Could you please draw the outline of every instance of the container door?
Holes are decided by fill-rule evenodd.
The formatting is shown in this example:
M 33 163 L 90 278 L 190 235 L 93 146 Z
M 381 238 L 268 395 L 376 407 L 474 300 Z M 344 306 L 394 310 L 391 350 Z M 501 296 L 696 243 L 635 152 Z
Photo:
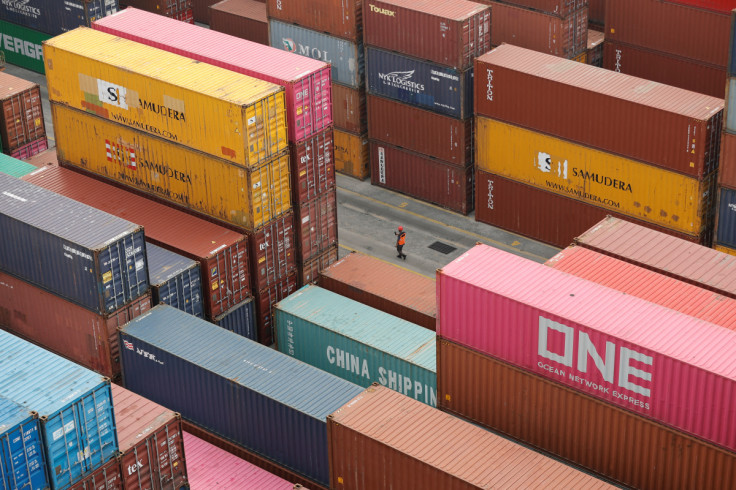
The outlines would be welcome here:
M 38 421 L 35 419 L 19 426 L 5 434 L 0 440 L 0 490 L 31 490 L 48 488 L 48 479 L 46 473 L 46 465 L 39 430 Z
M 117 453 L 118 445 L 111 399 L 111 393 L 109 384 L 105 384 L 83 398 L 78 403 L 77 422 L 81 443 L 79 456 L 83 463 L 85 472 L 90 472 L 100 467 Z
M 81 407 L 77 403 L 67 407 L 63 410 L 54 414 L 49 418 L 43 415 L 40 419 L 43 426 L 43 437 L 45 441 L 45 449 L 49 476 L 52 481 L 51 487 L 60 490 L 68 488 L 83 476 L 85 469 L 83 454 L 83 446 L 79 429 L 77 412 Z
M 100 271 L 101 288 L 103 293 L 103 304 L 99 306 L 107 313 L 114 311 L 125 304 L 126 300 L 123 273 L 122 269 L 124 266 L 123 258 L 125 257 L 124 245 L 119 241 L 112 244 L 99 252 L 98 260 Z
M 144 234 L 142 230 L 134 233 L 123 240 L 125 263 L 124 287 L 125 303 L 126 303 L 146 293 L 149 288 L 148 270 Z

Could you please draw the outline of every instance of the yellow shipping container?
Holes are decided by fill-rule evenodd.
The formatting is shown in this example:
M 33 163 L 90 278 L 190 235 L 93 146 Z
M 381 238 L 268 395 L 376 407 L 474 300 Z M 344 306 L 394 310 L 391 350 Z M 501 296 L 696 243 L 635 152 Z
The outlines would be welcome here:
M 654 223 L 689 234 L 697 235 L 708 223 L 707 217 L 712 195 L 713 175 L 703 181 L 681 174 L 628 159 L 491 119 L 476 116 L 476 165 L 479 169 L 551 192 Z
M 190 209 L 252 231 L 291 209 L 288 150 L 258 167 L 247 169 L 214 157 L 126 127 L 62 105 L 51 103 L 59 162 L 80 168 Z
M 335 170 L 340 173 L 345 174 L 363 180 L 370 176 L 369 146 L 367 136 L 367 134 L 361 135 L 343 131 L 336 128 L 334 130 L 334 150 Z
M 736 256 L 736 250 L 722 245 L 715 244 L 713 248 L 718 251 L 728 254 Z
M 64 104 L 227 160 L 244 167 L 255 167 L 286 149 L 288 145 L 283 87 L 88 28 L 81 27 L 44 41 L 43 48 L 50 101 Z

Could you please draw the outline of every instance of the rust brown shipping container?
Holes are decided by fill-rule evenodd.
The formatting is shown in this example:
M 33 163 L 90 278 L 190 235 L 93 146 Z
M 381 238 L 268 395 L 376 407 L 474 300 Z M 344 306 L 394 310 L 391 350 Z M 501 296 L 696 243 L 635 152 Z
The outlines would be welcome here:
M 176 490 L 187 486 L 187 475 L 182 434 L 181 415 L 117 385 L 111 385 L 114 411 L 120 453 L 119 457 L 125 490 L 144 489 L 167 489 Z
M 511 45 L 503 45 L 476 59 L 474 100 L 476 113 L 608 152 L 697 177 L 702 178 L 717 168 L 724 100 L 567 60 Z M 603 116 L 591 119 L 592 110 Z
M 271 346 L 274 341 L 273 332 L 274 328 L 273 319 L 273 305 L 297 290 L 299 286 L 298 281 L 298 270 L 254 294 L 257 329 L 257 339 L 260 344 Z
M 363 180 L 370 176 L 370 164 L 369 145 L 367 133 L 360 135 L 335 129 L 334 134 L 335 168 L 337 172 Z
M 497 46 L 506 43 L 564 58 L 572 59 L 585 52 L 587 48 L 587 33 L 588 23 L 587 8 L 582 8 L 570 13 L 564 18 L 500 2 L 490 1 L 493 21 L 491 31 L 492 45 Z
M 732 189 L 736 189 L 736 134 L 732 134 L 725 131 L 722 133 L 721 150 L 721 157 L 718 177 L 719 181 L 719 185 L 727 187 Z
M 292 205 L 295 209 L 302 203 L 314 198 L 335 186 L 334 137 L 333 128 L 330 127 L 298 143 L 290 143 L 290 162 L 292 201 Z
M 305 5 L 304 0 L 266 0 L 268 17 L 287 23 L 299 25 L 305 28 L 355 42 L 359 42 L 362 38 L 362 6 L 363 0 L 341 0 L 337 2 L 333 0 L 310 0 L 308 9 Z
M 491 11 L 488 6 L 466 0 L 444 0 L 440 2 L 418 2 L 414 0 L 371 0 L 363 3 L 364 44 L 403 54 L 460 70 L 471 67 L 474 58 L 490 50 L 491 44 Z
M 327 268 L 338 261 L 339 255 L 339 245 L 335 244 L 317 255 L 304 262 L 299 264 L 298 269 L 298 278 L 300 287 L 304 285 L 317 282 L 319 278 L 320 273 Z
M 124 307 L 108 315 L 101 315 L 30 284 L 20 279 L 0 271 L 0 326 L 5 330 L 28 340 L 116 381 L 120 378 L 121 372 L 117 328 L 151 309 L 151 296 L 150 291 Z
M 371 184 L 390 189 L 440 206 L 465 215 L 473 211 L 473 166 L 462 168 L 447 162 L 429 157 L 377 141 L 371 140 L 370 144 L 371 166 Z
M 473 132 L 473 117 L 462 120 L 422 109 L 415 106 L 378 96 L 368 95 L 368 130 L 371 137 L 390 144 L 423 154 L 463 167 L 473 164 L 472 144 Z
M 586 63 L 593 66 L 599 67 L 603 67 L 604 37 L 605 39 L 603 32 L 590 29 L 588 29 L 588 44 L 586 56 Z
M 588 0 L 588 8 L 589 26 L 597 31 L 604 32 L 605 22 L 605 10 L 606 0 Z
M 700 93 L 723 99 L 725 97 L 727 73 L 725 67 L 719 67 L 646 49 L 641 47 L 623 44 L 611 41 L 605 41 L 603 49 L 603 68 L 633 76 Z
M 125 490 L 120 460 L 116 457 L 106 462 L 103 466 L 99 467 L 90 474 L 77 481 L 68 488 L 68 490 Z
M 119 0 L 120 10 L 127 7 L 130 7 L 155 13 L 173 18 L 177 18 L 182 15 L 186 11 L 192 11 L 195 0 Z
M 14 76 L 0 71 L 0 107 L 2 120 L 0 126 L 0 135 L 3 151 L 8 154 L 21 147 L 46 136 L 40 88 L 38 84 Z
M 36 167 L 53 166 L 58 166 L 58 158 L 56 152 L 56 148 L 50 148 L 30 157 L 31 158 L 24 159 L 24 161 Z
M 367 130 L 366 92 L 364 87 L 357 89 L 332 82 L 332 103 L 333 119 L 335 128 L 348 132 L 359 134 L 364 134 Z
M 375 383 L 362 393 L 327 417 L 327 433 L 330 474 L 330 488 L 338 490 L 358 489 L 363 490 L 392 488 L 453 489 L 476 488 L 610 488 L 610 485 L 580 471 L 397 392 Z
M 254 291 L 263 289 L 277 282 L 295 271 L 297 260 L 297 244 L 298 236 L 295 229 L 294 222 L 295 218 L 293 212 L 289 212 L 270 221 L 253 233 L 248 233 L 249 239 L 251 263 L 250 265 Z
M 563 17 L 574 11 L 582 8 L 588 6 L 588 0 L 504 0 L 504 3 L 510 4 L 521 7 Z M 489 0 L 480 0 L 479 3 L 488 3 Z
M 328 290 L 408 321 L 434 331 L 436 327 L 436 287 L 433 279 L 362 253 L 352 252 L 321 272 L 317 282 L 319 286 Z
M 480 170 L 476 170 L 476 195 L 475 220 L 484 223 L 561 248 L 567 247 L 576 237 L 609 215 L 615 215 L 622 219 L 635 220 L 589 204 L 536 188 Z M 710 244 L 712 229 L 706 230 L 703 234 L 695 236 L 687 235 L 639 221 L 642 226 L 651 227 L 689 242 Z
M 192 9 L 193 16 L 195 21 L 200 23 L 209 24 L 209 7 L 219 2 L 221 0 L 192 0 L 193 4 Z
M 443 339 L 437 338 L 438 405 L 442 409 L 499 432 L 629 487 L 644 489 L 690 489 L 694 488 L 731 489 L 736 478 L 736 455 L 689 436 L 501 362 Z
M 323 252 L 336 244 L 338 240 L 337 206 L 336 187 L 333 187 L 312 199 L 301 204 L 295 211 L 296 235 L 298 246 L 298 262 L 303 263 Z
M 730 13 L 721 13 L 658 0 L 606 0 L 605 29 L 606 39 L 610 41 L 643 47 L 725 68 L 728 62 L 731 21 Z
M 210 29 L 268 46 L 269 40 L 268 22 L 265 3 L 255 0 L 223 0 L 209 7 L 209 25 Z

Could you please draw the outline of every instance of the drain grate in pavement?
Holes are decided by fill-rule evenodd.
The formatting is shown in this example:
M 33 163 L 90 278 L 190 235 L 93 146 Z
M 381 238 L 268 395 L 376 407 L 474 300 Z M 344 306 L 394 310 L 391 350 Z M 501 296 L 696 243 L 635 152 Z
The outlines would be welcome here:
M 428 246 L 430 247 L 429 248 L 437 251 L 444 254 L 448 254 L 456 250 L 456 247 L 453 247 L 447 244 L 437 241 Z

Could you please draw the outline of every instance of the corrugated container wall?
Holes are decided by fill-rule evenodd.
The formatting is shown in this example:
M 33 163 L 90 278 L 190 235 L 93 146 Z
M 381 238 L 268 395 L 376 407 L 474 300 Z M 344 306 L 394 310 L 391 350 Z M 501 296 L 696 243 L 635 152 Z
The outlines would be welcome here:
M 200 269 L 198 263 L 176 253 L 147 242 L 147 254 L 153 305 L 164 303 L 198 317 L 202 318 L 204 314 L 203 307 L 202 289 Z
M 27 159 L 48 149 L 48 145 L 47 136 L 42 137 L 11 152 L 10 155 L 13 157 L 21 159 Z
M 589 25 L 598 31 L 604 31 L 605 17 L 605 5 L 608 0 L 589 0 Z
M 269 41 L 268 30 L 268 22 L 265 3 L 257 0 L 223 0 L 209 7 L 209 23 L 210 29 L 250 41 L 268 46 Z
M 209 7 L 221 0 L 194 0 L 193 7 L 193 16 L 195 21 L 201 23 L 208 24 L 209 20 Z
M 124 379 L 127 387 L 140 395 L 181 413 L 182 417 L 324 485 L 329 479 L 325 418 L 362 391 L 359 387 L 300 362 L 278 352 L 165 305 L 160 305 L 121 329 L 121 338 L 128 348 L 123 350 Z
M 692 488 L 730 489 L 736 476 L 736 456 L 699 440 L 547 380 L 448 341 L 438 338 L 438 383 L 440 408 L 563 459 L 632 488 L 650 489 L 663 488 L 684 490 Z
M 284 87 L 289 142 L 299 141 L 330 126 L 332 122 L 331 93 L 331 68 L 327 63 L 296 56 L 278 49 L 239 39 L 198 26 L 194 26 L 135 9 L 127 9 L 121 13 L 95 21 L 92 28 L 111 34 L 256 78 Z
M 369 144 L 367 133 L 360 135 L 335 129 L 334 133 L 335 167 L 336 172 L 344 174 L 363 180 L 370 176 L 370 167 Z
M 52 103 L 57 151 L 61 165 L 77 167 L 135 189 L 142 193 L 170 202 L 246 230 L 254 230 L 291 209 L 289 154 L 285 152 L 250 170 L 237 166 L 226 161 L 76 110 Z M 85 145 L 78 145 L 79 140 L 86 141 Z
M 511 485 L 519 488 L 543 486 L 550 488 L 609 488 L 609 485 L 577 470 L 491 433 L 481 428 L 380 386 L 371 386 L 327 418 L 330 458 L 330 477 L 331 489 L 364 489 L 421 487 L 427 489 L 499 488 Z
M 0 443 L 0 490 L 23 489 L 34 489 L 48 488 L 47 467 L 44 455 L 39 422 L 37 414 L 4 397 L 0 396 Z
M 23 2 L 3 2 L 0 6 L 0 17 L 12 23 L 49 34 L 56 35 L 72 30 L 80 26 L 89 26 L 93 20 L 115 13 L 118 9 L 118 0 L 66 0 L 62 2 L 55 0 L 31 0 Z
M 253 279 L 254 290 L 260 290 L 276 282 L 295 270 L 297 259 L 297 248 L 298 236 L 295 231 L 294 216 L 291 211 L 279 217 L 270 221 L 256 231 L 249 235 L 251 264 L 251 275 Z
M 4 41 L 0 47 L 0 53 L 4 54 L 6 62 L 16 65 L 41 74 L 45 73 L 45 68 L 43 57 L 42 43 L 53 36 L 2 20 L 0 20 L 0 31 L 3 35 Z
M 718 182 L 720 185 L 728 187 L 732 189 L 736 189 L 736 134 L 729 133 L 728 131 L 723 131 L 721 138 L 721 151 L 720 160 L 723 164 L 719 167 Z M 726 118 L 730 115 L 735 108 L 726 111 Z
M 435 281 L 425 276 L 362 253 L 352 252 L 319 273 L 318 286 L 428 329 L 434 331 L 436 326 L 436 298 Z
M 600 399 L 606 402 L 730 450 L 736 448 L 735 414 L 730 408 L 735 396 L 733 367 L 736 356 L 736 333 L 717 326 L 484 245 L 477 245 L 437 272 L 438 310 L 438 335 L 442 337 Z M 588 369 L 588 357 L 602 356 L 603 345 L 607 348 L 606 361 Z M 519 321 L 508 323 L 509 313 Z
M 14 177 L 19 178 L 32 172 L 38 169 L 37 167 L 26 162 L 9 156 L 4 154 L 0 153 L 0 172 Z
M 588 0 L 511 0 L 511 4 L 520 6 L 529 9 L 556 15 L 559 17 L 564 17 L 576 10 L 588 6 Z M 484 3 L 487 3 L 487 0 L 480 0 Z
M 255 303 L 253 297 L 234 307 L 229 311 L 213 319 L 211 322 L 227 330 L 255 341 L 259 340 L 258 336 L 258 332 L 255 315 Z
M 279 301 L 287 297 L 298 289 L 299 285 L 298 270 L 298 266 L 297 272 L 288 276 L 260 291 L 254 292 L 254 297 L 256 312 L 257 333 L 256 338 L 260 344 L 270 346 L 274 341 L 274 324 L 272 307 Z
M 336 244 L 318 255 L 300 264 L 298 268 L 299 284 L 304 285 L 311 283 L 315 283 L 318 279 L 320 272 L 336 262 L 337 262 L 339 254 L 338 245 Z
M 121 465 L 117 459 L 111 459 L 102 466 L 74 483 L 68 490 L 124 490 L 124 485 Z
M 0 372 L 9 374 L 0 378 L 0 394 L 28 410 L 38 413 L 42 435 L 44 457 L 49 468 L 50 488 L 54 490 L 65 490 L 85 474 L 94 470 L 115 456 L 118 448 L 109 379 L 10 334 L 0 331 Z
M 149 288 L 143 229 L 139 226 L 5 174 L 0 174 L 0 228 L 5 236 L 0 241 L 0 268 L 96 312 L 106 314 L 116 310 L 147 292 Z
M 133 8 L 140 9 L 185 22 L 194 24 L 193 13 L 193 5 L 201 2 L 201 0 L 120 0 L 120 7 Z
M 301 204 L 295 209 L 296 233 L 298 245 L 298 262 L 302 264 L 312 258 L 322 253 L 331 247 L 336 246 L 338 242 L 337 199 L 337 192 L 335 187 L 314 198 Z
M 305 9 L 302 0 L 266 0 L 268 18 L 275 19 L 291 24 L 297 24 L 318 32 L 323 32 L 341 38 L 353 41 L 361 41 L 363 23 L 362 18 L 362 0 L 341 0 L 339 5 L 332 0 L 311 0 L 309 9 Z
M 38 84 L 17 77 L 0 71 L 0 136 L 2 140 L 2 148 L 4 152 L 9 154 L 30 143 L 46 136 L 43 113 L 41 90 Z
M 335 186 L 334 137 L 332 128 L 329 128 L 296 144 L 290 143 L 292 204 L 295 207 L 304 202 L 314 198 L 327 191 Z
M 254 168 L 288 148 L 284 90 L 277 85 L 193 60 L 88 28 L 81 28 L 56 37 L 44 43 L 47 82 L 50 100 L 164 139 L 226 160 L 243 168 Z
M 563 138 L 571 141 L 701 178 L 718 168 L 718 156 L 723 107 L 723 100 L 567 60 L 505 44 L 476 59 L 475 109 L 477 114 Z M 591 106 L 605 116 L 592 123 Z
M 364 86 L 358 89 L 335 83 L 332 84 L 332 97 L 334 124 L 335 129 L 339 129 L 353 133 L 362 134 L 367 131 L 366 116 L 366 95 Z
M 365 388 L 376 382 L 431 406 L 437 406 L 436 386 L 435 333 L 424 328 L 314 285 L 307 285 L 275 305 L 275 319 L 278 351 Z
M 718 193 L 717 222 L 716 221 L 715 239 L 718 243 L 732 248 L 736 248 L 736 190 L 723 187 L 721 187 Z
M 199 262 L 204 297 L 205 317 L 212 319 L 248 298 L 251 292 L 250 270 L 247 237 L 189 214 L 67 169 L 56 167 L 45 167 L 23 178 L 34 184 L 143 226 L 147 241 Z

